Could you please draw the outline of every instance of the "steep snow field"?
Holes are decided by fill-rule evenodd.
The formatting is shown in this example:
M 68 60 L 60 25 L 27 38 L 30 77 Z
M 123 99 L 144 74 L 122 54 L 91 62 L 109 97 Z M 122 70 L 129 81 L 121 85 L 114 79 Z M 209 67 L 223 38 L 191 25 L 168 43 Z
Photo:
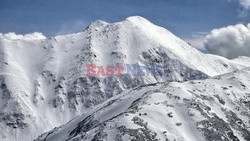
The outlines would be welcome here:
M 60 125 L 64 124 L 76 116 L 85 113 L 106 100 L 126 90 L 142 85 L 161 82 L 184 81 L 202 79 L 242 69 L 250 65 L 247 57 L 243 57 L 233 60 L 229 60 L 225 58 L 200 52 L 164 28 L 156 26 L 145 19 L 141 17 L 130 17 L 121 22 L 113 23 L 109 23 L 102 21 L 97 21 L 92 23 L 82 32 L 48 38 L 38 33 L 26 35 L 15 35 L 14 33 L 4 34 L 0 34 L 0 132 L 0 140 L 32 140 L 42 133 Z M 134 64 L 151 66 L 152 65 L 159 65 L 164 67 L 164 74 L 162 77 L 156 76 L 145 76 L 141 77 L 133 76 L 109 77 L 90 77 L 86 76 L 86 65 L 91 63 L 104 66 Z
M 239 140 L 244 141 L 250 141 L 250 94 L 250 67 L 243 70 L 203 80 L 188 81 L 183 83 L 177 82 L 154 84 L 141 86 L 133 89 L 124 91 L 121 95 L 112 98 L 87 113 L 77 117 L 65 125 L 62 126 L 42 135 L 36 140 L 57 141 L 67 140 L 70 141 L 84 141 L 97 140 L 120 141 L 125 140 L 156 141 L 160 140 L 177 141 L 235 141 Z

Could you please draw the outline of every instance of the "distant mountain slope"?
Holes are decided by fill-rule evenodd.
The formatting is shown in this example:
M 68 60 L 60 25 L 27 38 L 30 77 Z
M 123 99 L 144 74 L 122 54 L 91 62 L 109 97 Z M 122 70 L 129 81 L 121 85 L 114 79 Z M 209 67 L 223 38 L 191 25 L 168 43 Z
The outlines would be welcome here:
M 214 140 L 219 141 L 250 141 L 250 68 L 204 80 L 198 80 L 181 83 L 177 82 L 156 84 L 146 85 L 129 90 L 124 91 L 121 95 L 112 98 L 87 113 L 77 117 L 65 125 L 62 126 L 42 135 L 36 140 L 57 141 L 91 141 L 101 140 L 110 141 L 124 141 L 122 140 L 151 141 L 165 140 L 172 141 L 210 141 Z
M 165 29 L 157 26 L 144 19 L 143 17 L 130 17 L 121 22 L 113 23 L 108 23 L 101 21 L 97 21 L 92 23 L 82 32 L 48 38 L 35 34 L 31 36 L 26 36 L 7 34 L 0 34 L 0 131 L 0 140 L 8 140 L 12 139 L 29 140 L 34 138 L 43 132 L 65 123 L 77 115 L 81 114 L 110 98 L 126 90 L 142 85 L 161 82 L 180 81 L 203 79 L 213 76 L 238 70 L 250 65 L 247 61 L 229 60 L 218 56 L 205 54 L 195 49 L 188 44 Z M 86 76 L 86 64 L 106 65 L 117 65 L 136 64 L 146 66 L 156 65 L 163 66 L 164 74 L 162 77 L 156 76 L 145 76 L 141 77 L 135 76 L 105 77 L 90 77 Z

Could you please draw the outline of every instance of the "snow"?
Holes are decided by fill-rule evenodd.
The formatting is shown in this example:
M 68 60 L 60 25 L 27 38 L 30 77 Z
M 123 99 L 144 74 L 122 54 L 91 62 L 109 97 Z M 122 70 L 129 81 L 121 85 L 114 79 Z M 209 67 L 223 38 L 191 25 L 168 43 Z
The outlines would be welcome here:
M 240 102 L 247 97 L 249 98 L 250 87 L 249 83 L 244 83 L 250 79 L 249 75 L 244 75 L 250 73 L 250 68 L 239 71 L 220 76 L 220 80 L 216 77 L 205 80 L 187 81 L 189 82 L 179 83 L 175 82 L 158 84 L 155 86 L 144 86 L 144 87 L 123 92 L 122 94 L 111 99 L 95 108 L 91 111 L 78 117 L 50 134 L 46 133 L 41 136 L 38 140 L 42 140 L 45 139 L 49 141 L 81 139 L 83 140 L 94 139 L 106 139 L 104 138 L 114 139 L 120 134 L 119 127 L 124 126 L 128 129 L 140 129 L 144 126 L 140 124 L 146 123 L 145 129 L 157 134 L 155 139 L 162 140 L 167 140 L 204 141 L 208 139 L 215 139 L 218 137 L 212 133 L 208 136 L 203 134 L 202 128 L 207 128 L 202 125 L 196 125 L 203 121 L 213 122 L 211 118 L 215 118 L 222 119 L 225 123 L 229 125 L 230 129 L 234 136 L 243 141 L 246 140 L 249 135 L 249 121 L 249 115 L 243 114 L 244 110 L 250 110 Z M 243 121 L 243 128 L 248 132 L 244 132 L 233 124 L 234 117 L 230 117 L 226 111 L 231 111 L 237 115 L 239 119 Z M 230 140 L 232 139 L 225 134 L 229 132 L 218 124 L 210 127 L 208 129 L 216 134 L 216 130 L 220 130 L 222 136 Z M 83 131 L 83 130 L 91 121 L 97 121 L 99 125 L 94 125 Z M 126 139 L 131 140 L 132 136 L 128 137 L 124 135 L 131 135 L 129 131 L 120 135 Z M 135 117 L 140 118 L 143 123 L 139 124 L 132 121 Z M 107 133 L 108 137 L 104 136 L 95 137 L 99 132 Z M 217 94 L 226 104 L 222 103 L 215 98 Z M 239 82 L 245 84 L 245 88 L 238 86 Z M 88 121 L 86 120 L 86 116 L 92 116 L 93 118 Z M 153 140 L 153 138 L 145 138 L 142 140 Z M 223 87 L 234 90 L 229 92 Z M 139 107 L 133 110 L 132 105 Z M 237 95 L 231 96 L 235 93 L 233 91 L 237 91 Z M 190 111 L 191 110 L 195 111 L 191 116 Z M 76 129 L 83 129 L 78 132 L 76 132 Z M 235 108 L 241 106 L 239 111 Z M 112 105 L 106 105 L 112 101 Z M 206 107 L 212 108 L 209 111 Z M 204 111 L 208 116 L 204 116 Z M 170 112 L 172 117 L 168 116 Z M 188 103 L 192 101 L 192 105 Z M 235 75 L 240 76 L 235 78 Z M 198 105 L 201 109 L 197 108 Z

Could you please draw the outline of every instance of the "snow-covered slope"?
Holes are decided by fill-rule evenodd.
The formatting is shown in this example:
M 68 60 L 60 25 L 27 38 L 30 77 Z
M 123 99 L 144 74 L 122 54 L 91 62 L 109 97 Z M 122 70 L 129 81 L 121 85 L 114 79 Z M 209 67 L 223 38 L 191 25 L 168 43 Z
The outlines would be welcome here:
M 0 131 L 0 140 L 30 140 L 45 131 L 65 123 L 77 115 L 81 114 L 110 98 L 120 93 L 124 90 L 147 84 L 170 81 L 182 81 L 198 79 L 204 79 L 208 77 L 230 72 L 236 70 L 241 69 L 249 65 L 247 61 L 229 60 L 218 56 L 205 54 L 195 49 L 188 44 L 165 29 L 157 26 L 153 24 L 141 17 L 130 17 L 123 21 L 115 23 L 108 23 L 101 21 L 97 21 L 92 23 L 82 32 L 66 35 L 47 38 L 37 33 L 26 35 L 16 35 L 12 33 L 6 34 L 0 34 Z M 155 76 L 146 76 L 140 77 L 136 76 L 102 77 L 90 77 L 86 76 L 86 65 L 91 63 L 104 66 L 133 64 L 144 65 L 156 65 L 163 66 L 165 74 L 161 77 Z
M 243 70 L 204 80 L 200 80 L 190 81 L 182 83 L 178 82 L 155 84 L 141 86 L 133 89 L 124 91 L 121 95 L 112 98 L 87 113 L 77 117 L 65 125 L 62 126 L 40 136 L 37 140 L 56 141 L 62 141 L 66 140 L 71 141 L 91 141 L 99 140 L 116 141 L 130 140 L 143 141 L 163 141 L 167 140 L 172 141 L 223 141 L 250 141 L 250 67 Z

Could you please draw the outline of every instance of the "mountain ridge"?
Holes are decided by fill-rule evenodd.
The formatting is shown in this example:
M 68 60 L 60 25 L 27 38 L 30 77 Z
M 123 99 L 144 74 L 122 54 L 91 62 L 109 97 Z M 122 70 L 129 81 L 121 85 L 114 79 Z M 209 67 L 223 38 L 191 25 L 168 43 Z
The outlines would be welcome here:
M 124 91 L 121 95 L 116 96 L 100 105 L 88 113 L 77 117 L 68 123 L 62 126 L 40 136 L 36 141 L 45 140 L 52 141 L 63 140 L 140 140 L 179 140 L 192 141 L 197 140 L 201 141 L 210 140 L 239 140 L 246 141 L 250 139 L 250 125 L 249 104 L 249 86 L 248 82 L 250 79 L 248 75 L 250 72 L 250 68 L 241 70 L 203 80 L 186 81 L 182 83 L 178 82 L 162 83 L 147 85 L 135 88 L 131 90 Z

